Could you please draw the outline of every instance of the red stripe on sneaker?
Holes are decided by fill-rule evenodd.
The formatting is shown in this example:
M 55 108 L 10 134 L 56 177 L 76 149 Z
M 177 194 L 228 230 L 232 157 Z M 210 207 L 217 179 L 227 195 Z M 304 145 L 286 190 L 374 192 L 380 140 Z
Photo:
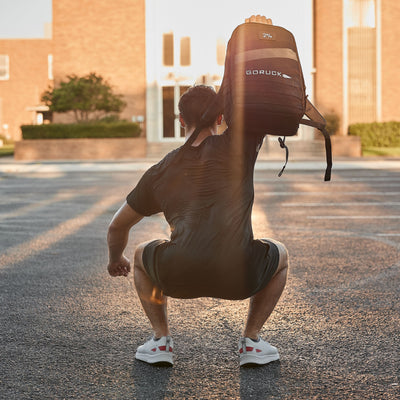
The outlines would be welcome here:
M 257 351 L 258 353 L 262 351 L 261 349 L 256 349 L 256 353 Z
M 253 351 L 254 347 L 252 347 L 246 346 L 246 352 L 249 352 Z M 239 351 L 240 354 L 244 353 L 243 352 L 243 348 L 240 348 Z M 259 352 L 262 350 L 256 349 L 257 352 Z
M 151 351 L 156 352 L 156 348 L 152 348 L 154 349 L 151 349 Z
M 166 351 L 166 347 L 164 344 L 163 346 L 159 346 L 159 350 L 162 351 Z M 169 347 L 169 352 L 172 352 L 173 351 L 172 347 Z

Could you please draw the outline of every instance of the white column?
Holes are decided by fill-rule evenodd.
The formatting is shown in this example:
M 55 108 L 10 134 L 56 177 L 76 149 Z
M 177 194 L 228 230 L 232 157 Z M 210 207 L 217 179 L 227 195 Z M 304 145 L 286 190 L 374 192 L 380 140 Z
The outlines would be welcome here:
M 381 8 L 382 0 L 377 0 L 375 5 L 376 9 L 376 75 L 377 73 L 376 80 L 376 108 L 377 106 L 376 112 L 377 122 L 382 122 L 382 48 L 381 17 Z
M 162 136 L 162 98 L 161 89 L 159 85 L 159 75 L 157 66 L 160 64 L 160 60 L 157 60 L 157 57 L 160 53 L 161 40 L 157 26 L 157 19 L 159 14 L 156 10 L 157 6 L 157 0 L 146 0 L 145 8 L 146 56 L 146 137 L 148 142 L 158 142 Z
M 343 92 L 342 119 L 342 131 L 344 135 L 347 135 L 348 123 L 348 37 L 347 33 L 348 25 L 348 15 L 347 15 L 349 8 L 348 0 L 343 0 L 342 9 L 342 22 L 343 30 L 342 35 L 343 48 L 342 46 L 343 56 L 342 72 L 343 76 L 342 87 Z

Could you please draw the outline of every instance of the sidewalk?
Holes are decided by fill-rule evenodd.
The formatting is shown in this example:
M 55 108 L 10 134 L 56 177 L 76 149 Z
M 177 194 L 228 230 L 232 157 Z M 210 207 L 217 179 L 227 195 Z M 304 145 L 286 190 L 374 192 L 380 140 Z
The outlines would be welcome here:
M 53 161 L 16 161 L 11 157 L 2 157 L 0 160 L 0 174 L 19 173 L 44 173 L 67 172 L 94 172 L 117 171 L 123 172 L 136 171 L 144 171 L 159 161 L 159 158 L 151 157 L 117 161 L 111 160 L 100 160 L 90 161 L 86 160 L 66 161 L 61 160 Z M 333 160 L 333 171 L 338 170 L 346 170 L 353 169 L 358 170 L 367 169 L 382 170 L 380 169 L 400 170 L 400 158 L 342 158 Z M 323 155 L 317 159 L 308 160 L 292 159 L 289 156 L 289 161 L 286 167 L 287 171 L 303 170 L 324 171 L 326 166 L 326 162 Z M 276 170 L 279 172 L 285 161 L 284 151 L 280 160 L 275 157 L 269 160 L 263 155 L 260 155 L 255 167 L 256 170 Z

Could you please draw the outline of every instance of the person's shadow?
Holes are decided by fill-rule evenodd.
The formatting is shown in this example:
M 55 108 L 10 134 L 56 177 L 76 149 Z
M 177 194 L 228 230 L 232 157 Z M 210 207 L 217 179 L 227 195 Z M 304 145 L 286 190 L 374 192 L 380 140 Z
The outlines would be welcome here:
M 168 398 L 168 394 L 172 393 L 171 389 L 168 384 L 173 368 L 170 366 L 156 366 L 147 364 L 138 360 L 134 360 L 134 363 L 132 371 L 132 379 L 134 383 L 133 387 L 134 399 L 141 400 L 148 400 L 150 399 L 155 400 Z
M 280 361 L 276 361 L 263 366 L 258 366 L 240 367 L 240 400 L 279 398 L 282 393 L 282 387 L 280 387 L 279 383 L 281 376 L 281 366 Z

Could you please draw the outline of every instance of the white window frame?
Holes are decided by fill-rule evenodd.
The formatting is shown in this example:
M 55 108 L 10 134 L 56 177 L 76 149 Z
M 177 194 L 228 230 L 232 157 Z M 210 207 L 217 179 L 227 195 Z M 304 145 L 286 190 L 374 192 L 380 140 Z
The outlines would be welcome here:
M 342 18 L 343 22 L 342 33 L 343 37 L 342 41 L 343 45 L 342 49 L 343 51 L 343 91 L 342 126 L 342 131 L 347 132 L 349 124 L 349 104 L 348 95 L 349 91 L 348 86 L 348 40 L 347 29 L 350 25 L 348 11 L 351 0 L 344 0 L 342 6 Z M 376 111 L 376 119 L 378 122 L 382 120 L 382 80 L 381 41 L 381 0 L 374 0 L 375 19 L 374 24 L 376 31 Z
M 5 71 L 5 73 L 4 75 L 0 75 L 0 80 L 9 80 L 10 76 L 10 69 L 9 56 L 4 54 L 0 54 L 0 70 Z M 4 63 L 3 61 L 4 59 Z
M 50 80 L 54 80 L 53 69 L 53 56 L 54 55 L 50 54 L 48 56 L 48 79 Z

